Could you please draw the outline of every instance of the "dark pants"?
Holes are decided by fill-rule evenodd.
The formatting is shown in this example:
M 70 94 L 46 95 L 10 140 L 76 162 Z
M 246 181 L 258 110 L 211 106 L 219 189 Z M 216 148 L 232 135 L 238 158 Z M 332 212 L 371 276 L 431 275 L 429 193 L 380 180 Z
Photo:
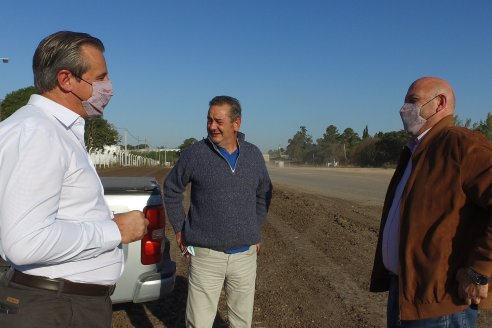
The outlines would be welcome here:
M 398 278 L 394 275 L 390 281 L 390 285 L 387 310 L 387 327 L 390 328 L 464 328 L 471 328 L 475 327 L 478 312 L 477 307 L 473 305 L 462 311 L 449 315 L 443 316 L 420 320 L 399 320 L 399 293 Z
M 109 296 L 86 296 L 70 294 L 66 294 L 27 287 L 15 283 L 11 283 L 6 275 L 0 282 L 0 327 L 24 328 L 41 327 L 85 328 L 90 327 L 103 328 L 107 328 L 111 327 L 112 312 L 112 304 Z

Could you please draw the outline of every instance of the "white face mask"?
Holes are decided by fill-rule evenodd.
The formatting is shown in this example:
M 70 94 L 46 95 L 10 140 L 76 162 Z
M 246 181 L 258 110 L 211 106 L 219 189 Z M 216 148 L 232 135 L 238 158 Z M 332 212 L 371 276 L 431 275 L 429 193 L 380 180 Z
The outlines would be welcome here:
M 91 84 L 93 89 L 91 97 L 87 100 L 82 102 L 82 104 L 89 117 L 101 116 L 105 107 L 109 102 L 113 94 L 113 92 L 111 80 L 96 81 L 92 83 L 90 83 L 82 79 L 85 82 Z
M 405 131 L 415 137 L 418 136 L 418 133 L 425 124 L 428 119 L 423 118 L 420 114 L 422 108 L 429 103 L 439 95 L 437 95 L 424 104 L 420 105 L 416 103 L 406 103 L 402 106 L 400 110 L 400 114 L 404 127 Z M 437 112 L 430 116 L 429 118 L 436 114 Z

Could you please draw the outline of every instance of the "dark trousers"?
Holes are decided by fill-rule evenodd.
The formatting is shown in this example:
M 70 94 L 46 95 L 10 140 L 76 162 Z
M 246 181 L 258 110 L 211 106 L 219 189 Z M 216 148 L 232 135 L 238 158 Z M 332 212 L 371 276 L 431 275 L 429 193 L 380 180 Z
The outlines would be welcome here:
M 86 296 L 70 294 L 66 294 L 23 286 L 9 281 L 8 274 L 0 281 L 0 327 L 25 328 L 40 327 L 87 328 L 107 328 L 111 327 L 112 311 L 112 306 L 110 296 Z

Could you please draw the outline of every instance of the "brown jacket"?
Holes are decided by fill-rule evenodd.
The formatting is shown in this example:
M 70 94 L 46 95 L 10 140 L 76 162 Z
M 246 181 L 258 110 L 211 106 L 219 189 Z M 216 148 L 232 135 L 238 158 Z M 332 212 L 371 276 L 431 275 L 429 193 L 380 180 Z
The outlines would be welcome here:
M 401 320 L 413 320 L 445 315 L 460 311 L 466 308 L 464 301 L 458 297 L 457 290 L 456 272 L 459 268 L 470 266 L 476 271 L 487 276 L 492 277 L 492 144 L 480 134 L 454 125 L 452 116 L 447 116 L 431 129 L 424 137 L 412 156 L 413 169 L 403 192 L 400 204 L 399 279 L 399 297 Z M 409 154 L 404 159 L 404 152 L 388 188 L 383 208 L 380 231 L 371 279 L 370 292 L 388 291 L 389 277 L 382 261 L 382 233 L 397 185 L 405 169 Z M 492 308 L 492 282 L 489 286 L 489 297 L 480 303 L 480 308 Z

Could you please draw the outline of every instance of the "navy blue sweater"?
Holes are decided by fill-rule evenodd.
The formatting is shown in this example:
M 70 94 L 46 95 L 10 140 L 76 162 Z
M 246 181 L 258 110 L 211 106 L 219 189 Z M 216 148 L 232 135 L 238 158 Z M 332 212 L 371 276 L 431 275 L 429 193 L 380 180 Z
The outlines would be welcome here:
M 181 155 L 178 161 L 165 180 L 163 188 L 165 205 L 169 221 L 176 232 L 183 231 L 185 244 L 223 251 L 253 245 L 260 242 L 260 228 L 267 215 L 272 193 L 272 186 L 262 154 L 257 147 L 250 143 L 244 141 L 244 134 L 238 133 L 239 155 L 234 172 L 232 171 L 227 161 L 209 139 L 204 139 L 187 148 Z M 183 193 L 188 183 L 191 183 L 191 204 L 187 217 L 183 205 Z

